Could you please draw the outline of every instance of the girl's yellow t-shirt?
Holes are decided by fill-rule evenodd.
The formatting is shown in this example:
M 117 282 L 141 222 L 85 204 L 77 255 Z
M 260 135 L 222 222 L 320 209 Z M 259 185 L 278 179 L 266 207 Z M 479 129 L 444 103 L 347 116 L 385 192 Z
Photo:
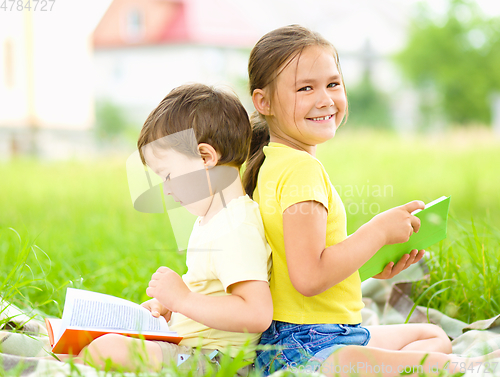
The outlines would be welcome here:
M 361 296 L 361 281 L 357 271 L 345 280 L 318 295 L 310 297 L 303 296 L 293 287 L 288 274 L 284 244 L 282 214 L 287 208 L 296 203 L 313 200 L 323 204 L 328 211 L 327 222 L 326 243 L 327 247 L 342 241 L 347 237 L 345 208 L 320 161 L 306 152 L 297 150 L 279 143 L 272 142 L 264 148 L 265 160 L 259 171 L 257 185 L 252 198 L 258 202 L 264 225 L 266 237 L 272 249 L 272 265 L 270 284 L 274 308 L 273 320 L 299 324 L 333 323 L 338 324 L 356 324 L 361 322 L 361 310 L 364 306 Z

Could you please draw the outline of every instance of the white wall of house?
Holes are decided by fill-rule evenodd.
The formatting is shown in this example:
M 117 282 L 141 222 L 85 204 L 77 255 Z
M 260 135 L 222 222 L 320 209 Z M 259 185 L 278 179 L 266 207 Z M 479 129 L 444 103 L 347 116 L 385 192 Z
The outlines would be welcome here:
M 96 101 L 103 100 L 109 100 L 124 109 L 134 122 L 140 127 L 148 115 L 173 88 L 189 82 L 200 82 L 211 85 L 226 86 L 234 89 L 243 101 L 249 103 L 245 82 L 247 77 L 246 68 L 249 54 L 249 50 L 220 47 L 193 45 L 158 45 L 96 50 L 94 54 L 94 77 Z
M 24 152 L 31 149 L 40 157 L 51 157 L 59 155 L 66 157 L 80 153 L 85 153 L 81 148 L 88 143 L 77 143 L 72 147 L 68 147 L 66 135 L 74 131 L 76 139 L 86 138 L 94 123 L 93 81 L 91 74 L 92 54 L 91 33 L 105 8 L 95 7 L 96 0 L 91 0 L 86 4 L 73 0 L 67 0 L 63 2 L 48 3 L 50 10 L 0 11 L 0 158 L 8 158 L 17 151 Z M 94 12 L 89 13 L 89 7 L 94 6 Z

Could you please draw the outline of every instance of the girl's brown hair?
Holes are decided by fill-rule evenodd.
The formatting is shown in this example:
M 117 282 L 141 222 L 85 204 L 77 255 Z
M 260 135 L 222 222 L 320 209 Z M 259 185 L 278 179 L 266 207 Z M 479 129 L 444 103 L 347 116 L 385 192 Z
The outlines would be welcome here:
M 289 25 L 272 31 L 263 36 L 256 44 L 250 54 L 248 69 L 250 94 L 252 95 L 254 90 L 268 88 L 269 97 L 272 99 L 276 88 L 274 84 L 285 63 L 289 64 L 295 57 L 300 55 L 305 48 L 311 46 L 320 46 L 330 49 L 336 61 L 338 70 L 342 77 L 337 51 L 334 46 L 319 34 L 299 25 Z M 251 198 L 257 184 L 257 179 L 260 168 L 264 161 L 263 147 L 269 143 L 270 137 L 270 131 L 265 117 L 255 110 L 250 119 L 252 126 L 252 136 L 249 159 L 243 178 L 244 189 Z

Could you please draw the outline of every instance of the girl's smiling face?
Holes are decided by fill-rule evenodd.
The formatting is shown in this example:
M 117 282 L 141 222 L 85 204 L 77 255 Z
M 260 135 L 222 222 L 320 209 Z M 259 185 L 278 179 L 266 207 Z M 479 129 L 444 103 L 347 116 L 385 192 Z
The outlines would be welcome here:
M 276 135 L 275 140 L 280 142 L 287 141 L 309 152 L 314 151 L 315 146 L 334 137 L 336 131 L 345 115 L 347 103 L 343 82 L 333 54 L 328 48 L 320 46 L 311 46 L 304 49 L 302 53 L 286 63 L 276 79 L 275 93 L 271 102 L 269 121 L 271 132 L 271 142 Z

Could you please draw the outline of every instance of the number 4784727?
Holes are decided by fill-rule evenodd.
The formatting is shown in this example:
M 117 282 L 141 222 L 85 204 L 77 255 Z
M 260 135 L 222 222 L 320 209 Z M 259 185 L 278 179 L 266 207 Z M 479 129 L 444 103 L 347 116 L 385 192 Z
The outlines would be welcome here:
M 25 10 L 32 11 L 52 11 L 54 5 L 56 0 L 25 0 L 27 1 L 21 0 L 3 0 L 0 6 L 0 10 L 7 11 L 21 11 Z
M 491 373 L 495 373 L 498 363 L 496 362 L 473 362 L 469 363 L 463 362 L 451 362 L 446 365 L 443 369 L 453 374 L 459 372 L 464 373 L 467 371 L 474 373 L 480 373 L 482 367 L 482 373 L 487 374 Z

